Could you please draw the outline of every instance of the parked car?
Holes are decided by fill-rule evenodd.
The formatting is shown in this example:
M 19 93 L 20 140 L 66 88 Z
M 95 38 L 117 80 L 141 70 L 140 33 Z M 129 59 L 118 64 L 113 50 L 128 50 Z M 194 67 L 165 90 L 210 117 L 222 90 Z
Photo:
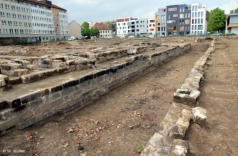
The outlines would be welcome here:
M 210 35 L 214 36 L 219 36 L 223 34 L 221 33 L 215 33 Z
M 72 36 L 67 40 L 71 41 L 76 40 L 76 37 Z

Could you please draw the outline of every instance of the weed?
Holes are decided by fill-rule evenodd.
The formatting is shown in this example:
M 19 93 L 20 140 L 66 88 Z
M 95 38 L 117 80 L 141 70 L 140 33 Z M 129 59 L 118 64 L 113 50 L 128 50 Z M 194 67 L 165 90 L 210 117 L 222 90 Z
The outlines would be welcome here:
M 144 150 L 144 146 L 140 145 L 138 145 L 137 148 L 137 152 L 140 153 Z

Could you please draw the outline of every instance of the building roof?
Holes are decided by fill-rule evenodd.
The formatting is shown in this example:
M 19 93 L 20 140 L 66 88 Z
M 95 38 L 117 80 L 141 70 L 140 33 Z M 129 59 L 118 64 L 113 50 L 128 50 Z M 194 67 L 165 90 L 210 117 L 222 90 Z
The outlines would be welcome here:
M 100 30 L 110 30 L 107 25 L 106 25 L 103 23 L 95 23 L 93 27 L 94 29 L 97 28 Z
M 52 8 L 61 9 L 59 10 L 67 11 L 67 10 L 56 5 L 52 4 L 51 1 L 47 1 L 49 2 L 51 3 L 46 3 L 48 2 L 46 1 L 32 0 L 24 0 L 22 1 L 31 2 L 32 3 L 41 5 L 46 6 Z

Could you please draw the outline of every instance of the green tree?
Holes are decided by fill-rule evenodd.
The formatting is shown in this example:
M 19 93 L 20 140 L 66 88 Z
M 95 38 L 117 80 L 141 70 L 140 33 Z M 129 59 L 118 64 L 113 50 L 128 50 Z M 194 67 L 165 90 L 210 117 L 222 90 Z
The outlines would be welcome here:
M 230 11 L 230 14 L 237 13 L 238 13 L 238 8 L 235 9 Z
M 211 32 L 218 32 L 216 31 L 220 32 L 224 30 L 225 30 L 226 20 L 226 16 L 225 11 L 218 8 L 217 8 L 213 10 L 212 9 L 209 20 L 208 21 L 208 31 Z
M 114 33 L 116 30 L 116 23 L 115 22 L 107 21 L 103 24 L 107 25 L 109 29 L 111 29 Z
M 87 22 L 83 22 L 82 26 L 81 24 L 82 29 L 89 28 L 89 23 Z
M 89 23 L 88 22 L 84 22 L 81 26 L 81 32 L 82 36 L 91 36 L 91 33 L 89 27 Z
M 93 29 L 92 27 L 90 30 L 91 37 L 92 36 L 99 36 L 99 29 L 97 28 Z

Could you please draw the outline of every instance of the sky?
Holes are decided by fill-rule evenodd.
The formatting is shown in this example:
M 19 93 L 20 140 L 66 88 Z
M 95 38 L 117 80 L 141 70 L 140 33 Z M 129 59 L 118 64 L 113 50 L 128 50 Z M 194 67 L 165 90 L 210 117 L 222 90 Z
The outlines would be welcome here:
M 84 21 L 91 22 L 101 22 L 116 19 L 124 18 L 128 17 L 147 18 L 153 17 L 154 13 L 158 10 L 158 8 L 164 7 L 168 5 L 181 4 L 188 4 L 197 3 L 206 4 L 209 10 L 219 7 L 219 8 L 225 10 L 227 14 L 233 9 L 238 8 L 238 0 L 52 0 L 53 3 L 61 7 L 67 9 L 68 13 L 69 22 L 74 21 L 73 20 L 79 23 L 83 23 Z

